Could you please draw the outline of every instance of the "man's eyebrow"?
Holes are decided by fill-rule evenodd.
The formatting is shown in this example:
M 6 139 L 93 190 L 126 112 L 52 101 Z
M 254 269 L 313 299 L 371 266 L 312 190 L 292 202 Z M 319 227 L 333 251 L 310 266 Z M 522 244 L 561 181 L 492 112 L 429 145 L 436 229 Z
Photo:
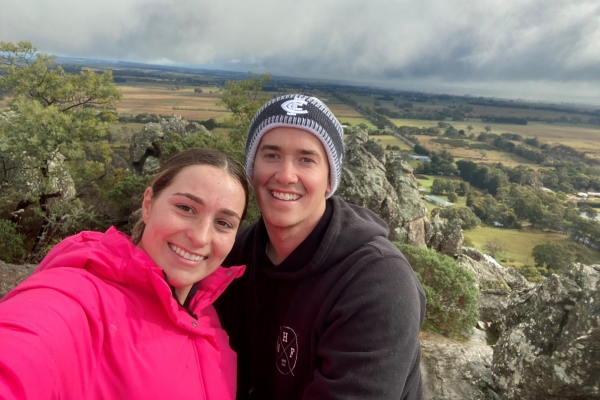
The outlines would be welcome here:
M 188 198 L 197 203 L 202 204 L 200 205 L 205 205 L 205 202 L 200 198 L 190 193 L 185 193 L 177 192 L 172 195 L 174 195 L 183 196 Z M 236 218 L 240 220 L 241 220 L 241 218 L 235 211 L 225 208 L 218 210 L 222 213 Z
M 275 151 L 280 150 L 280 147 L 276 145 L 267 144 L 264 144 L 260 147 L 259 151 L 270 150 Z
M 319 155 L 318 151 L 310 149 L 299 149 L 297 152 L 298 154 L 305 155 L 319 156 Z M 274 151 L 278 151 L 280 150 L 280 146 L 269 144 L 265 144 L 260 147 L 259 151 L 269 150 Z

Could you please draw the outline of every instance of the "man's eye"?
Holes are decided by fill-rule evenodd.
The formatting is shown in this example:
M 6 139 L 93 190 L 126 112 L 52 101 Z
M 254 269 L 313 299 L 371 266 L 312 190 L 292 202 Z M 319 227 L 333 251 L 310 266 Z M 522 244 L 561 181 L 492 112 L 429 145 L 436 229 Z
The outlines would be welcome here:
M 227 221 L 223 220 L 218 220 L 216 223 L 221 226 L 229 229 L 233 228 L 233 225 Z
M 270 158 L 273 159 L 278 158 L 278 155 L 273 153 L 269 153 L 265 155 L 266 158 Z
M 312 159 L 308 158 L 304 157 L 306 158 L 301 158 L 301 161 L 305 163 L 313 163 L 314 161 Z

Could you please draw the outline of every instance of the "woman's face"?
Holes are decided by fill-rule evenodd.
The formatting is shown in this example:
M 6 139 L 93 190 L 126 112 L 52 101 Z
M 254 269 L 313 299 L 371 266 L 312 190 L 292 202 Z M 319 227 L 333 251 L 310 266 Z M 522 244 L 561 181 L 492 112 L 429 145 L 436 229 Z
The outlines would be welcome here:
M 245 193 L 239 181 L 220 168 L 206 165 L 194 165 L 183 168 L 173 180 L 158 196 L 154 197 L 151 188 L 146 189 L 142 205 L 143 219 L 146 225 L 142 238 L 138 246 L 146 252 L 158 266 L 165 271 L 169 283 L 173 286 L 180 301 L 184 301 L 192 285 L 212 273 L 223 261 L 232 248 L 245 204 Z

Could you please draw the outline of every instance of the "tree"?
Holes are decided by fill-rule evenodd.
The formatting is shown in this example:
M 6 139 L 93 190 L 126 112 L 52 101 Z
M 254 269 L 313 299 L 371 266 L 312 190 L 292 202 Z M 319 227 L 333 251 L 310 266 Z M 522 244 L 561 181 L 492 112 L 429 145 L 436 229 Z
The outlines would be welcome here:
M 592 207 L 588 205 L 585 205 L 579 208 L 580 212 L 584 214 L 587 218 L 591 219 L 595 219 L 598 215 L 598 212 Z
M 419 144 L 416 144 L 414 148 L 414 152 L 417 154 L 422 155 L 428 155 L 430 154 L 428 150 L 426 148 Z
M 469 133 L 473 130 L 473 126 L 469 125 L 466 127 L 466 128 Z
M 239 81 L 227 81 L 225 85 L 225 89 L 221 96 L 220 104 L 224 106 L 232 113 L 232 117 L 229 118 L 224 125 L 230 129 L 228 135 L 229 140 L 228 149 L 217 148 L 225 151 L 237 160 L 244 166 L 245 150 L 245 143 L 248 129 L 252 119 L 265 101 L 260 95 L 262 86 L 271 79 L 271 75 L 267 73 L 258 76 L 249 72 L 249 78 Z M 260 214 L 255 198 L 252 190 L 249 201 L 247 215 L 244 224 L 255 222 Z M 361 123 L 362 125 L 366 128 L 367 126 Z
M 405 256 L 414 270 L 427 296 L 427 306 L 425 318 L 425 325 L 451 337 L 464 338 L 470 337 L 474 327 L 479 318 L 477 305 L 478 301 L 478 290 L 475 284 L 475 276 L 465 268 L 461 266 L 452 258 L 430 249 L 418 246 L 394 243 Z
M 488 253 L 491 256 L 495 258 L 498 254 L 506 250 L 506 243 L 498 238 L 495 238 L 485 243 L 484 248 Z
M 249 71 L 249 78 L 239 81 L 227 81 L 225 84 L 225 89 L 220 98 L 219 104 L 226 107 L 232 114 L 232 117 L 228 118 L 224 125 L 230 129 L 229 134 L 229 138 L 233 146 L 240 148 L 243 152 L 248 129 L 252 119 L 261 106 L 265 103 L 265 99 L 260 97 L 260 93 L 263 85 L 271 79 L 271 74 L 256 75 Z M 243 155 L 237 158 L 243 159 Z
M 548 242 L 543 244 L 535 246 L 532 250 L 532 255 L 535 261 L 535 265 L 538 267 L 543 267 L 552 273 L 557 273 L 567 268 L 570 262 L 572 262 L 572 256 L 559 242 Z
M 452 191 L 448 193 L 447 198 L 448 196 L 448 201 L 452 202 L 456 202 L 457 200 L 457 196 L 455 192 Z
M 39 53 L 29 42 L 10 43 L 0 42 L 0 66 L 6 73 L 0 77 L 0 89 L 5 90 L 12 96 L 0 116 L 0 179 L 2 204 L 12 205 L 12 221 L 19 222 L 21 213 L 30 208 L 42 220 L 32 234 L 35 238 L 33 249 L 35 253 L 50 222 L 60 217 L 52 213 L 65 209 L 65 202 L 75 204 L 82 189 L 106 174 L 105 162 L 110 160 L 110 148 L 105 138 L 110 122 L 116 120 L 114 113 L 108 112 L 122 96 L 113 81 L 111 71 L 99 74 L 91 70 L 84 70 L 76 74 L 66 73 L 61 66 L 54 66 L 54 56 Z
M 487 133 L 488 133 L 492 130 L 491 126 L 487 125 L 489 126 L 485 126 L 484 128 L 486 132 Z
M 462 207 L 454 206 L 456 207 L 440 208 L 436 208 L 431 211 L 432 216 L 438 215 L 443 218 L 450 220 L 448 221 L 456 220 L 460 220 L 460 225 L 463 230 L 466 230 L 474 228 L 480 225 L 481 221 L 473 212 L 470 208 L 466 207 Z

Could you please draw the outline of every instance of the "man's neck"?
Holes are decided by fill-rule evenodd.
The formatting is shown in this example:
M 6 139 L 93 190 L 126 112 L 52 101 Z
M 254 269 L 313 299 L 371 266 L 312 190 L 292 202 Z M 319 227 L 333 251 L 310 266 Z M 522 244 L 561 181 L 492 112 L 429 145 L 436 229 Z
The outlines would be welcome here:
M 310 224 L 305 223 L 290 227 L 278 227 L 270 224 L 264 220 L 268 236 L 268 242 L 266 250 L 267 256 L 274 265 L 278 265 L 284 261 L 313 231 L 321 219 L 326 210 L 323 210 L 319 217 L 310 222 Z
M 311 233 L 314 226 L 309 229 L 296 229 L 296 227 L 279 228 L 266 224 L 268 236 L 269 238 L 266 251 L 268 257 L 274 265 L 278 265 L 286 259 L 306 238 Z

